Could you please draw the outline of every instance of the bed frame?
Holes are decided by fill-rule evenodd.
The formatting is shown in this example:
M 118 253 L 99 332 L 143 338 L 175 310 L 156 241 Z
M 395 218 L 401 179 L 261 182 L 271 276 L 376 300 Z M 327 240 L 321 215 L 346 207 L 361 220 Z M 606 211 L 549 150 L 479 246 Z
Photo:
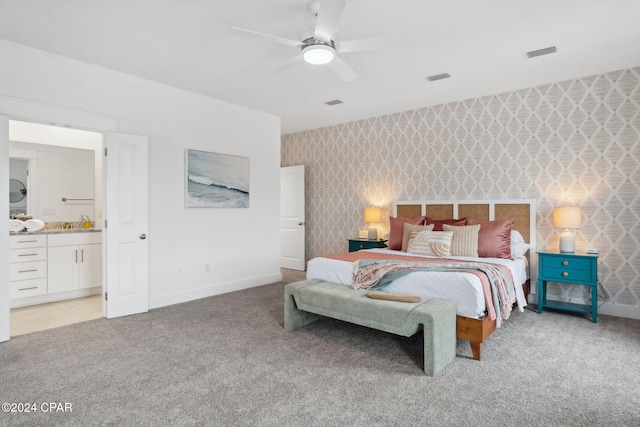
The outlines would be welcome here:
M 532 248 L 529 252 L 529 259 L 530 279 L 523 285 L 525 297 L 528 297 L 530 291 L 531 273 L 535 271 L 531 261 L 535 262 L 536 234 L 536 202 L 532 199 L 507 199 L 509 200 L 433 201 L 398 201 L 393 204 L 393 216 L 398 217 L 416 217 L 424 215 L 432 219 L 462 218 L 466 217 L 481 221 L 515 219 L 513 229 L 519 231 Z M 456 316 L 456 338 L 469 340 L 474 360 L 481 360 L 481 344 L 496 330 L 496 321 L 489 320 L 488 316 L 478 319 Z

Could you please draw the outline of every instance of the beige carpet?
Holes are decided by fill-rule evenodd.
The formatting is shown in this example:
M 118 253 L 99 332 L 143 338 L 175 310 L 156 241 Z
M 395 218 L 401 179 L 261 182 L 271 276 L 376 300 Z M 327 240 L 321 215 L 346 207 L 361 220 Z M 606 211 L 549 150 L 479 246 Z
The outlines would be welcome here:
M 636 426 L 640 418 L 640 321 L 601 316 L 596 325 L 585 317 L 562 313 L 517 313 L 485 343 L 482 362 L 472 361 L 468 342 L 459 342 L 456 359 L 436 378 L 423 375 L 420 335 L 404 338 L 326 318 L 290 333 L 283 330 L 283 282 L 159 309 L 144 314 L 111 320 L 102 319 L 18 337 L 0 345 L 0 395 L 4 402 L 34 402 L 39 410 L 30 414 L 0 413 L 0 425 L 159 426 L 207 425 L 218 426 L 417 426 Z M 47 402 L 70 403 L 73 412 L 43 412 L 40 405 Z

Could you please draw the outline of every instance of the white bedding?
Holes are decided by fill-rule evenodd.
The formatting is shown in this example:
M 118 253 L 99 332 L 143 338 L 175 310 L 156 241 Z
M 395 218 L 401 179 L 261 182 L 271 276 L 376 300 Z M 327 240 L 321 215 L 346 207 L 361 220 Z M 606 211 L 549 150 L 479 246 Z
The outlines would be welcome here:
M 481 282 L 477 276 L 460 272 L 439 272 L 417 271 L 395 280 L 385 288 L 386 292 L 419 296 L 424 299 L 430 299 L 434 298 L 452 300 L 457 304 L 457 315 L 474 318 L 483 317 L 486 309 Z M 307 267 L 307 279 L 320 279 L 330 282 L 348 285 L 353 284 L 353 277 L 354 263 L 328 258 L 318 257 L 309 261 Z M 451 257 L 452 259 L 469 260 L 505 265 L 509 268 L 516 284 L 523 284 L 528 278 L 528 267 L 526 258 L 513 260 L 496 258 L 485 258 Z M 526 305 L 526 299 L 521 286 L 516 286 L 516 299 L 520 312 Z M 371 249 L 367 252 L 386 253 L 395 255 L 420 256 L 404 252 L 386 249 Z M 424 258 L 433 258 L 425 255 Z

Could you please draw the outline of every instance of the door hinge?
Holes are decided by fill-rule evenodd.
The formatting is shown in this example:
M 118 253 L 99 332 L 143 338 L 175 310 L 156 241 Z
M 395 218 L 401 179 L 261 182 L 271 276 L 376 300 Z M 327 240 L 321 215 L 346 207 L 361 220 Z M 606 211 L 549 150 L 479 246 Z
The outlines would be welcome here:
M 109 293 L 105 292 L 105 301 L 109 300 L 108 299 L 108 294 Z
M 108 153 L 108 151 L 107 147 L 105 147 L 104 152 L 104 156 L 106 157 Z
M 104 227 L 105 229 L 108 228 L 108 222 L 106 219 L 104 222 Z

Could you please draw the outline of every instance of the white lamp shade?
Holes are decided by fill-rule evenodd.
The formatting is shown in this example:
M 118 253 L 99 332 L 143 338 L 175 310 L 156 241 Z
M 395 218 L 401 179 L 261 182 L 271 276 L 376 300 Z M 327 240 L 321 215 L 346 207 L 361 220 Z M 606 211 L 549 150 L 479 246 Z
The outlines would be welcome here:
M 554 209 L 554 227 L 558 228 L 567 229 L 576 229 L 580 228 L 581 224 L 581 211 L 579 207 L 558 207 Z
M 559 246 L 559 251 L 565 253 L 575 253 L 575 238 L 570 229 L 578 229 L 581 225 L 581 211 L 579 207 L 559 207 L 554 209 L 554 227 L 564 229 L 560 237 Z
M 332 61 L 335 54 L 335 50 L 331 46 L 320 44 L 313 45 L 307 46 L 302 49 L 302 54 L 303 58 L 307 63 L 315 65 L 321 65 L 326 64 Z
M 365 222 L 372 224 L 369 228 L 368 233 L 368 240 L 378 240 L 378 231 L 377 226 L 373 225 L 382 222 L 382 210 L 379 208 L 372 207 L 370 208 L 365 208 Z
M 379 208 L 365 208 L 365 222 L 368 223 L 380 223 L 382 220 L 382 210 Z

